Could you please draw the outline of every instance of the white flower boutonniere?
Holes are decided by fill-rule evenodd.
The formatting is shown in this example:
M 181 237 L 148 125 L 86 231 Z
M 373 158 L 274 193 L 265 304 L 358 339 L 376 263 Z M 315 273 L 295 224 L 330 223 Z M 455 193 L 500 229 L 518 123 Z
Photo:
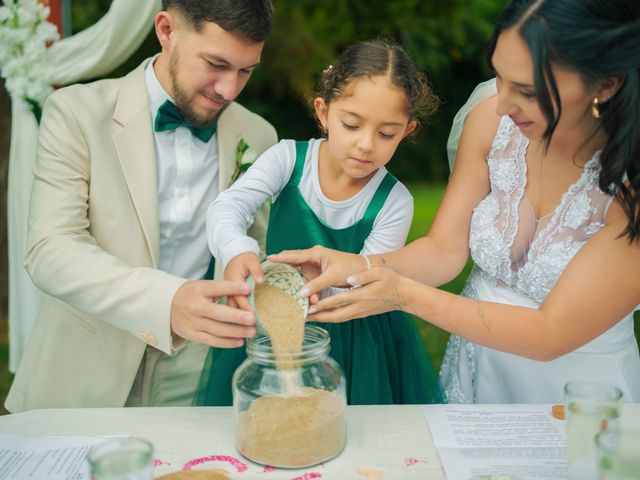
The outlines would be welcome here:
M 258 156 L 258 154 L 252 149 L 250 147 L 243 138 L 240 138 L 238 145 L 237 144 L 235 159 L 236 163 L 236 167 L 230 179 L 229 186 L 230 186 L 252 165 Z

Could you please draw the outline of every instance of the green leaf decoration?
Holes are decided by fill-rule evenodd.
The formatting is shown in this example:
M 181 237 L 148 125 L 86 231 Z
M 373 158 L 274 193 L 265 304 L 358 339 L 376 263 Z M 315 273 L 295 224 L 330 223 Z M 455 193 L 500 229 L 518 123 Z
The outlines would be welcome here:
M 39 103 L 35 100 L 31 98 L 24 98 L 25 101 L 33 113 L 35 117 L 38 124 L 40 124 L 40 122 L 42 114 L 42 108 Z

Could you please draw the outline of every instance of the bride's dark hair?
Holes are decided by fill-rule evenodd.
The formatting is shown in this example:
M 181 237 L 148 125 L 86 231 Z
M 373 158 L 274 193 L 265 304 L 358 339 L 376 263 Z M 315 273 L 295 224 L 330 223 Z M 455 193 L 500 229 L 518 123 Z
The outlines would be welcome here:
M 513 0 L 503 12 L 487 50 L 489 66 L 500 32 L 513 27 L 517 29 L 528 46 L 533 59 L 534 79 L 537 100 L 547 121 L 544 137 L 549 142 L 557 125 L 561 112 L 561 106 L 557 85 L 552 72 L 552 64 L 560 65 L 579 73 L 587 85 L 614 76 L 623 76 L 623 83 L 617 93 L 604 103 L 600 103 L 602 127 L 609 137 L 600 157 L 601 167 L 599 185 L 601 190 L 617 197 L 626 214 L 629 223 L 621 235 L 627 235 L 631 241 L 640 241 L 640 0 Z

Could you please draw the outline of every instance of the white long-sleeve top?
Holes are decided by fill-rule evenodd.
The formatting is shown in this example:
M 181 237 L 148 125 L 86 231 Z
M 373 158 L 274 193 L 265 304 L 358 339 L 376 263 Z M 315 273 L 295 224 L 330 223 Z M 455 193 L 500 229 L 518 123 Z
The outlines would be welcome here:
M 204 217 L 208 207 L 218 192 L 218 151 L 217 134 L 206 143 L 194 136 L 188 128 L 180 126 L 173 131 L 153 132 L 157 163 L 158 189 L 158 213 L 160 230 L 159 269 L 166 272 L 192 280 L 203 278 L 209 266 L 210 256 L 203 234 L 205 230 Z M 147 87 L 151 119 L 155 124 L 158 108 L 167 100 L 173 100 L 160 84 L 153 69 L 153 60 L 145 69 L 145 82 Z
M 236 256 L 248 252 L 259 254 L 259 247 L 255 240 L 246 235 L 255 215 L 263 204 L 270 199 L 274 201 L 288 182 L 295 166 L 296 148 L 294 140 L 282 140 L 277 144 L 265 151 L 245 173 L 230 187 L 218 195 L 208 208 L 206 223 L 209 248 L 217 261 L 222 261 L 224 268 Z M 377 189 L 388 171 L 382 166 L 362 190 L 346 200 L 336 201 L 327 198 L 321 190 L 318 173 L 318 158 L 319 146 L 325 139 L 311 139 L 309 145 L 299 188 L 304 199 L 313 212 L 327 225 L 336 229 L 348 228 L 362 218 Z M 405 186 L 398 181 L 390 192 L 384 205 L 376 217 L 372 230 L 365 242 L 361 253 L 374 254 L 396 250 L 404 246 L 413 216 L 413 198 Z

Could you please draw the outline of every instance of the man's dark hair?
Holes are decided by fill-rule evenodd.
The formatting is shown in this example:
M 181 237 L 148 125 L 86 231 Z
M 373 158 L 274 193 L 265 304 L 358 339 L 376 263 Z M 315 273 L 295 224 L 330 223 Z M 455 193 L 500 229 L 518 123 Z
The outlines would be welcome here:
M 273 8 L 271 0 L 162 0 L 163 10 L 167 11 L 171 9 L 177 10 L 196 31 L 200 31 L 204 22 L 213 22 L 225 30 L 238 34 L 247 39 L 254 42 L 264 42 L 271 31 L 273 20 Z

